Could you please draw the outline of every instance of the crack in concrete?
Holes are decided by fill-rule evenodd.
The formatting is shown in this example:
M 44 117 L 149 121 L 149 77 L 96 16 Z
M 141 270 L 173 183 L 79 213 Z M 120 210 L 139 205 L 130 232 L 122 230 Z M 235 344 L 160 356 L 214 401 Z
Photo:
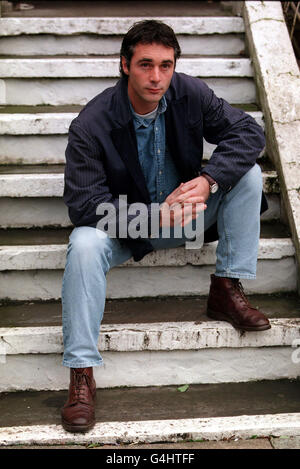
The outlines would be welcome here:
M 5 340 L 3 336 L 0 337 L 2 338 L 0 338 L 2 342 L 6 343 L 7 345 L 11 346 L 11 344 Z
M 284 23 L 284 20 L 277 19 L 273 18 L 261 18 L 259 19 L 249 23 L 251 25 L 257 23 L 261 21 L 276 21 L 282 23 Z
M 285 125 L 296 122 L 300 122 L 300 119 L 294 119 L 296 120 L 292 120 L 285 122 L 284 122 L 277 120 L 273 120 L 273 124 L 274 123 Z
M 277 76 L 285 75 L 289 75 L 296 78 L 300 78 L 300 74 L 294 74 L 294 73 L 290 71 L 288 72 L 282 72 L 277 74 Z
M 14 351 L 14 348 L 9 342 L 5 340 L 3 336 L 1 336 L 0 339 L 0 363 L 4 363 L 6 362 L 7 350 L 7 346 L 13 349 Z
M 293 191 L 298 191 L 296 192 L 300 193 L 300 187 L 296 188 L 291 188 L 287 189 L 288 192 Z

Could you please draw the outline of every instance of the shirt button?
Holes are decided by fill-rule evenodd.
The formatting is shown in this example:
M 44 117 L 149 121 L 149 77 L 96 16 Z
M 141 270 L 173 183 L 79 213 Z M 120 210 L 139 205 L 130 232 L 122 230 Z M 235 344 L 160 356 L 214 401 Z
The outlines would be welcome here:
M 162 173 L 161 169 L 159 172 L 159 175 L 163 174 Z
M 156 127 L 155 130 L 158 131 L 158 127 Z
M 161 191 L 160 194 L 161 195 L 164 193 Z
M 157 150 L 158 154 L 160 154 L 160 149 Z

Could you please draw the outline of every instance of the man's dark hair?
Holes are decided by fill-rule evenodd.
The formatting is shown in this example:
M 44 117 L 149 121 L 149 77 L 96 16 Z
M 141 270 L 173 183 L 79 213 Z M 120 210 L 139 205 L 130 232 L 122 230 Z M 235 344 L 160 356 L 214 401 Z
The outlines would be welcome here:
M 124 55 L 128 69 L 130 68 L 130 64 L 134 51 L 135 46 L 139 43 L 146 44 L 150 44 L 154 43 L 161 44 L 167 47 L 172 47 L 174 50 L 174 60 L 176 65 L 176 60 L 181 56 L 181 50 L 177 38 L 172 28 L 161 21 L 153 20 L 145 20 L 134 23 L 133 25 L 126 34 L 123 39 L 120 52 L 120 70 L 121 76 L 126 76 L 125 72 L 123 71 L 121 59 Z

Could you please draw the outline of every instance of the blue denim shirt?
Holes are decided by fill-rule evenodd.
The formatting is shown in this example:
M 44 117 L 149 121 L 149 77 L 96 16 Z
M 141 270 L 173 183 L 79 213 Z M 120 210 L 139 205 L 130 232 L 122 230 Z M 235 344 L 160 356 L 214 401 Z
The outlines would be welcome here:
M 138 154 L 141 166 L 150 196 L 152 202 L 162 203 L 166 198 L 180 183 L 180 179 L 179 174 L 171 157 L 165 141 L 165 122 L 164 113 L 167 107 L 165 96 L 163 96 L 159 103 L 156 117 L 148 119 L 138 116 L 131 107 L 133 113 L 135 130 L 137 138 Z

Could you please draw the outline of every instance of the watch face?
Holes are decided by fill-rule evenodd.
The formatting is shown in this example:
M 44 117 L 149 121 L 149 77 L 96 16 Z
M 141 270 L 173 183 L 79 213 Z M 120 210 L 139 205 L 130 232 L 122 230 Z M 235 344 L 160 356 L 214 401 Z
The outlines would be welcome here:
M 218 190 L 218 184 L 216 183 L 211 186 L 211 191 L 210 189 L 211 193 L 215 194 L 213 193 L 216 193 Z

